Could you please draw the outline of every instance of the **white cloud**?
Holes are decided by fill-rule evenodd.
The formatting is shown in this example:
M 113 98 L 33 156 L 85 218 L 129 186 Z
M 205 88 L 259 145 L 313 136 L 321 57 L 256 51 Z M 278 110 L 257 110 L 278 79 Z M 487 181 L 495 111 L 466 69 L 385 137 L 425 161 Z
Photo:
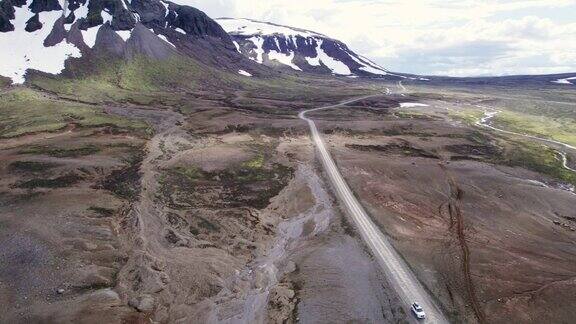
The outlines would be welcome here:
M 398 71 L 428 74 L 456 74 L 460 75 L 538 73 L 576 72 L 576 23 L 556 18 L 571 12 L 576 12 L 576 0 L 348 0 L 174 0 L 179 3 L 191 5 L 205 11 L 212 17 L 226 16 L 251 18 L 313 30 L 344 41 L 354 50 L 371 58 L 382 65 Z

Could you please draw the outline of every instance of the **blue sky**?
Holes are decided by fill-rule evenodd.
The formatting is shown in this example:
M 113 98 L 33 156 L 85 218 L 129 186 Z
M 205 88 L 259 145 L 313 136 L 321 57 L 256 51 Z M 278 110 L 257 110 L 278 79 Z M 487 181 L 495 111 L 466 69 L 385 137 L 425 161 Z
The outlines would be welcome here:
M 555 73 L 576 72 L 576 0 L 363 0 L 172 0 L 178 3 L 191 5 L 203 10 L 213 17 L 238 17 L 269 21 L 281 24 L 313 30 L 344 41 L 355 51 L 372 59 L 390 70 L 422 74 L 464 76 Z

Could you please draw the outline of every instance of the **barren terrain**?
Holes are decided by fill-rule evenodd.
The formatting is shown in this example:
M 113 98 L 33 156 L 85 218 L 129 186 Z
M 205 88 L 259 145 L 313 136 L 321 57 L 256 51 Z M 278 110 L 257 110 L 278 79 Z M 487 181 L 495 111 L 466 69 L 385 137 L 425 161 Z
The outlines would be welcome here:
M 0 263 L 0 321 L 14 323 L 142 323 L 151 321 L 161 323 L 401 323 L 414 321 L 337 200 L 310 139 L 308 126 L 296 116 L 299 111 L 369 94 L 379 95 L 344 107 L 311 113 L 342 175 L 380 230 L 384 232 L 450 321 L 476 323 L 568 323 L 574 316 L 576 225 L 574 183 L 575 151 L 518 135 L 502 133 L 478 124 L 490 109 L 503 110 L 497 126 L 517 133 L 570 142 L 572 129 L 534 128 L 534 110 L 508 105 L 515 97 L 503 90 L 482 91 L 392 83 L 360 83 L 353 86 L 347 81 L 338 81 L 344 91 L 301 97 L 295 92 L 261 94 L 244 90 L 222 96 L 205 92 L 177 93 L 178 98 L 147 100 L 70 101 L 69 95 L 56 95 L 37 89 L 8 88 L 2 98 L 0 112 L 12 121 L 0 125 Z M 547 111 L 566 106 L 571 94 L 562 94 Z M 13 110 L 25 106 L 28 120 L 19 120 Z M 522 93 L 548 104 L 549 100 L 524 89 Z M 570 114 L 557 122 L 568 126 Z

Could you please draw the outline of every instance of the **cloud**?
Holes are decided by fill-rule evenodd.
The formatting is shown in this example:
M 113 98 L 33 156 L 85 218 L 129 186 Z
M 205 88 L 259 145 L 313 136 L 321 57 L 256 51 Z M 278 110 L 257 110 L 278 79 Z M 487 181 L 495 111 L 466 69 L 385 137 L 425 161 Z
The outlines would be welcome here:
M 173 0 L 179 3 L 191 5 L 205 11 L 212 17 L 245 17 L 313 30 L 344 41 L 354 50 L 393 70 L 412 73 L 431 74 L 456 73 L 460 75 L 529 73 L 536 70 L 540 73 L 565 72 L 576 72 L 576 23 L 564 22 L 554 18 L 568 11 L 576 12 L 576 0 L 346 0 Z M 517 16 L 527 10 L 531 11 L 531 15 Z

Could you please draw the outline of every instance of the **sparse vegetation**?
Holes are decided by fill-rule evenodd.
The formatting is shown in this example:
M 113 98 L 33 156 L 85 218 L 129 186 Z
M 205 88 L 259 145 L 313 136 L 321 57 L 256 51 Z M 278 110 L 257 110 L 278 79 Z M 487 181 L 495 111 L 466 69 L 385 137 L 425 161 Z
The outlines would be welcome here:
M 64 128 L 68 125 L 74 124 L 83 127 L 90 127 L 107 126 L 130 130 L 146 134 L 148 127 L 145 123 L 116 116 L 104 114 L 98 108 L 80 103 L 74 103 L 53 98 L 43 93 L 25 88 L 18 88 L 2 95 L 0 99 L 0 137 L 6 138 L 20 136 L 25 134 L 41 132 L 53 132 Z
M 15 187 L 25 189 L 48 188 L 62 188 L 69 187 L 83 180 L 83 177 L 72 173 L 71 173 L 55 178 L 49 179 L 37 178 L 30 180 L 21 182 L 15 185 Z
M 346 144 L 346 147 L 352 149 L 360 151 L 365 151 L 380 152 L 390 154 L 395 154 L 413 157 L 420 157 L 436 159 L 440 158 L 436 154 L 420 149 L 413 147 L 406 143 L 399 144 L 377 145 L 368 145 Z
M 92 211 L 99 215 L 103 217 L 109 217 L 113 215 L 114 214 L 114 210 L 112 209 L 101 207 L 96 206 L 92 206 L 87 209 L 91 211 Z
M 564 168 L 555 150 L 547 146 L 540 144 L 527 141 L 515 141 L 505 144 L 507 148 L 498 162 L 512 166 L 517 166 L 552 176 L 557 179 L 576 185 L 576 173 Z
M 12 163 L 11 162 L 10 167 L 11 169 L 16 171 L 27 172 L 41 172 L 46 171 L 57 166 L 57 165 L 53 163 L 49 163 L 30 161 L 16 161 Z
M 292 175 L 292 169 L 282 165 L 270 162 L 264 153 L 259 153 L 256 157 L 235 167 L 220 171 L 208 172 L 200 170 L 194 166 L 178 167 L 167 170 L 161 179 L 162 189 L 162 199 L 169 202 L 170 206 L 176 209 L 201 206 L 212 208 L 235 207 L 248 206 L 258 208 L 262 208 L 268 205 L 269 199 L 277 195 L 281 189 L 285 186 Z M 212 199 L 216 194 L 219 199 Z
M 448 114 L 451 117 L 462 121 L 469 125 L 475 125 L 484 115 L 484 111 L 477 109 L 465 108 L 461 108 L 457 110 L 450 110 Z
M 498 136 L 497 145 L 504 150 L 497 149 L 491 144 L 491 140 L 486 134 L 477 131 L 466 135 L 467 139 L 478 144 L 473 149 L 478 153 L 473 155 L 485 155 L 489 162 L 521 167 L 544 174 L 568 183 L 576 184 L 576 174 L 564 168 L 556 150 L 546 145 L 523 138 L 513 138 L 497 132 L 493 134 Z M 539 116 L 529 115 L 513 111 L 505 110 L 496 115 L 493 121 L 493 125 L 498 128 L 522 134 L 527 134 L 542 138 L 552 139 L 570 144 L 576 145 L 576 124 L 572 118 L 559 118 L 555 119 L 544 115 Z M 463 109 L 452 115 L 465 121 L 473 126 L 484 114 L 482 110 L 468 109 Z M 452 147 L 452 151 L 462 154 L 462 147 Z M 454 159 L 464 159 L 464 155 L 460 155 Z
M 120 169 L 112 171 L 112 173 L 103 180 L 98 186 L 103 189 L 109 190 L 117 196 L 121 198 L 133 201 L 137 199 L 141 189 L 140 182 L 140 167 L 145 154 L 140 150 L 127 159 L 124 167 Z
M 67 148 L 62 148 L 46 146 L 31 146 L 27 148 L 20 151 L 19 153 L 23 154 L 48 155 L 54 157 L 61 158 L 74 157 L 78 157 L 92 155 L 100 152 L 100 148 L 93 145 L 88 145 L 82 147 L 66 149 Z
M 262 154 L 258 154 L 258 156 L 251 160 L 244 163 L 243 162 L 243 166 L 244 168 L 253 169 L 260 169 L 263 167 L 264 163 L 264 155 Z
M 1 76 L 0 77 L 0 88 L 4 88 L 9 86 L 10 84 L 11 86 L 11 80 L 8 78 Z
M 503 111 L 494 118 L 494 125 L 499 128 L 523 134 L 527 134 L 543 138 L 551 139 L 576 146 L 576 120 L 569 118 L 565 118 L 529 115 L 510 111 Z

